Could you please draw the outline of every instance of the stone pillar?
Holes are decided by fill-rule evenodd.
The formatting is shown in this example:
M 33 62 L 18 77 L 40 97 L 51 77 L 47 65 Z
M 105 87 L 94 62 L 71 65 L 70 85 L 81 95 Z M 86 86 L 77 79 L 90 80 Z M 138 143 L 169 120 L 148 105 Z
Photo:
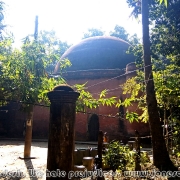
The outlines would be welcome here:
M 74 133 L 75 115 L 76 101 L 79 96 L 79 93 L 75 92 L 70 86 L 65 85 L 61 85 L 56 87 L 52 91 L 48 93 L 48 97 L 51 103 L 50 110 L 49 134 L 48 143 L 48 149 L 47 166 L 46 179 L 68 179 L 68 175 L 69 171 L 73 171 L 74 169 L 73 159 L 74 149 L 74 137 L 75 139 Z

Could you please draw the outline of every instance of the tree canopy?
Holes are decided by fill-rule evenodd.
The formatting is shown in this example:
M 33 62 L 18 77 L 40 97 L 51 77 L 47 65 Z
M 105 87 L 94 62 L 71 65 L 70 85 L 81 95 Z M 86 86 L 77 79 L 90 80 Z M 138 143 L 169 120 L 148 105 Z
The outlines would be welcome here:
M 87 32 L 85 32 L 83 38 L 81 39 L 83 39 L 96 36 L 103 36 L 104 35 L 104 31 L 103 31 L 100 29 L 93 28 L 89 28 Z
M 114 28 L 114 30 L 110 32 L 110 36 L 112 36 L 117 37 L 126 41 L 129 41 L 129 37 L 128 39 L 129 35 L 127 32 L 122 26 L 116 25 Z

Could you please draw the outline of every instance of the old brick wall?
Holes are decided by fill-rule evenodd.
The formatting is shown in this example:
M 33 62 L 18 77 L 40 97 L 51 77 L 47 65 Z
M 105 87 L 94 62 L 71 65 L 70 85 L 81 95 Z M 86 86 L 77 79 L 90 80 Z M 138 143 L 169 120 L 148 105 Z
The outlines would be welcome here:
M 119 108 L 113 107 L 101 106 L 96 109 L 88 109 L 88 114 L 80 112 L 76 114 L 75 131 L 76 140 L 80 140 L 83 141 L 88 140 L 88 125 L 89 119 L 92 114 L 97 114 L 99 118 L 99 129 L 108 134 L 110 140 L 115 139 L 123 139 L 130 136 L 134 136 L 134 130 L 138 130 L 141 135 L 149 135 L 149 128 L 148 124 L 133 122 L 135 123 L 131 123 L 123 118 L 115 117 L 120 110 Z M 105 89 L 109 90 L 108 97 L 113 96 L 123 99 L 127 96 L 122 94 L 122 91 L 119 85 L 123 84 L 126 80 L 125 71 L 119 73 L 119 78 L 117 71 L 114 75 L 114 72 L 108 71 L 107 75 L 103 70 L 102 74 L 99 70 L 98 73 L 90 72 L 81 74 L 80 78 L 76 78 L 77 74 L 73 75 L 73 77 L 66 80 L 69 85 L 88 83 L 86 85 L 88 91 L 92 93 L 94 97 L 98 97 L 101 91 Z M 48 139 L 49 117 L 49 107 L 35 106 L 34 109 L 33 134 L 33 139 Z M 26 115 L 19 111 L 15 110 L 15 105 L 11 107 L 11 110 L 7 114 L 6 131 L 8 130 L 5 136 L 10 137 L 19 137 L 24 138 L 23 134 L 24 126 L 23 126 L 25 119 Z M 137 104 L 134 103 L 133 106 L 129 107 L 129 110 L 137 110 Z M 128 109 L 123 108 L 124 113 Z M 0 131 L 3 131 L 1 126 Z M 116 76 L 118 78 L 111 78 Z M 108 116 L 113 116 L 114 118 Z M 137 112 L 141 113 L 140 111 Z

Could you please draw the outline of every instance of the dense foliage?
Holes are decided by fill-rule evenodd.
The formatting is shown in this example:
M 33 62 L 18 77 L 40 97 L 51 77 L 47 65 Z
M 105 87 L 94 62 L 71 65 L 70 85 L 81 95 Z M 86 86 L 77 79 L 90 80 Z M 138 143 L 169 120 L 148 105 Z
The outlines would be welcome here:
M 175 0 L 173 1 L 166 1 L 167 6 L 161 5 L 160 7 L 158 1 L 150 1 L 149 4 L 150 13 L 149 18 L 151 26 L 150 40 L 151 44 L 151 53 L 153 68 L 153 73 L 155 85 L 155 89 L 159 112 L 161 119 L 161 124 L 163 128 L 163 133 L 166 138 L 166 146 L 171 148 L 171 150 L 175 148 L 177 155 L 180 150 L 178 145 L 179 141 L 179 110 L 180 98 L 179 73 L 180 58 L 179 53 L 180 49 L 179 44 L 180 44 L 179 39 L 180 40 L 179 34 L 180 20 L 179 16 L 180 12 L 180 0 Z M 144 71 L 143 73 L 144 67 L 142 56 L 143 54 L 141 43 L 131 47 L 129 51 L 133 53 L 136 57 L 136 61 L 138 69 L 138 75 L 136 81 L 141 87 L 141 91 L 144 92 L 144 85 L 148 82 L 144 82 Z M 145 93 L 139 98 L 139 107 L 143 110 L 143 114 L 138 119 L 144 120 L 148 120 L 147 110 L 145 101 L 146 97 Z M 137 18 L 141 11 L 141 1 L 128 0 L 129 6 L 134 8 L 133 13 Z M 169 137 L 169 141 L 167 140 Z M 151 79 L 148 80 L 151 81 Z
M 84 39 L 91 37 L 98 36 L 103 36 L 104 34 L 104 33 L 101 29 L 91 28 L 89 29 L 88 30 L 88 31 L 84 33 L 83 37 L 81 38 Z
M 114 30 L 110 32 L 110 36 L 118 37 L 119 38 L 124 40 L 128 42 L 129 40 L 129 35 L 126 30 L 122 27 L 118 25 L 117 24 L 114 28 Z
M 124 171 L 128 169 L 128 166 L 134 166 L 134 152 L 132 151 L 130 151 L 129 147 L 121 144 L 120 143 L 119 141 L 113 141 L 108 144 L 107 151 L 105 151 L 105 155 L 103 161 L 104 159 L 104 163 L 109 165 L 111 169 L 115 172 L 117 170 L 119 170 Z
M 125 171 L 134 171 L 135 167 L 135 160 L 137 153 L 134 149 L 132 151 L 127 144 L 126 146 L 118 141 L 112 141 L 108 144 L 107 148 L 103 157 L 103 162 L 104 164 L 109 166 L 114 172 L 116 171 L 120 171 L 121 173 Z M 141 154 L 140 163 L 142 167 L 146 167 L 146 166 L 150 161 L 146 153 L 142 152 Z

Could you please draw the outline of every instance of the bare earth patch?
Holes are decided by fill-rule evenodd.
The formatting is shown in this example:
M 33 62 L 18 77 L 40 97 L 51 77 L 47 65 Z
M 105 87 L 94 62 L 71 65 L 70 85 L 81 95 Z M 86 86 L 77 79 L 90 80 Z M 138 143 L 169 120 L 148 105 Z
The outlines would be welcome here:
M 24 148 L 24 142 L 16 141 L 1 141 L 0 144 L 0 179 L 9 179 L 20 180 L 18 179 L 27 180 L 31 179 L 35 180 L 39 179 L 44 180 L 46 179 L 46 174 L 47 152 L 47 147 L 48 143 L 46 142 L 32 142 L 31 153 L 31 157 L 35 157 L 35 159 L 27 159 L 25 160 L 18 158 L 21 157 L 23 158 Z M 76 148 L 94 147 L 96 145 L 88 145 L 79 144 L 75 146 L 77 147 Z
M 0 175 L 2 176 L 2 172 L 3 173 L 7 174 L 7 172 L 15 172 L 17 176 L 18 175 L 21 176 L 21 175 L 25 177 L 21 178 L 13 178 L 16 179 L 21 179 L 25 180 L 30 179 L 29 174 L 27 170 L 28 168 L 34 169 L 37 173 L 38 176 L 38 172 L 42 177 L 42 178 L 35 177 L 32 179 L 45 179 L 46 166 L 47 160 L 47 142 L 34 142 L 32 143 L 31 152 L 31 156 L 36 158 L 37 159 L 33 159 L 23 160 L 18 157 L 23 157 L 24 146 L 23 142 L 12 141 L 14 142 L 1 141 L 3 142 L 0 142 L 0 159 L 1 157 L 0 164 L 0 170 L 1 174 Z M 10 176 L 14 176 L 13 175 L 12 173 L 7 179 L 13 179 L 12 177 L 10 178 Z M 1 177 L 0 178 L 1 179 L 5 178 L 5 177 Z

